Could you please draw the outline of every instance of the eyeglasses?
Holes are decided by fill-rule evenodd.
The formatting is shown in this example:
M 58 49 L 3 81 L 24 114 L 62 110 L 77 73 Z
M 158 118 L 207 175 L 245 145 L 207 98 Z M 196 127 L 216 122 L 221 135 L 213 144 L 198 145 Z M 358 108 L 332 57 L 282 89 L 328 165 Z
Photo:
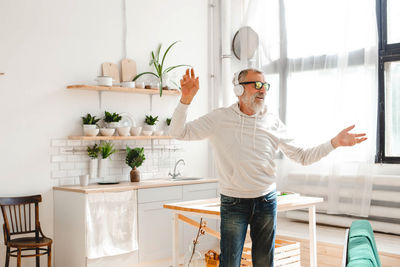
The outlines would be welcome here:
M 255 89 L 260 90 L 263 86 L 266 92 L 267 91 L 268 91 L 270 87 L 270 84 L 266 82 L 265 83 L 258 81 L 247 81 L 249 82 L 244 82 L 238 83 L 243 85 L 248 84 L 253 84 L 255 85 Z

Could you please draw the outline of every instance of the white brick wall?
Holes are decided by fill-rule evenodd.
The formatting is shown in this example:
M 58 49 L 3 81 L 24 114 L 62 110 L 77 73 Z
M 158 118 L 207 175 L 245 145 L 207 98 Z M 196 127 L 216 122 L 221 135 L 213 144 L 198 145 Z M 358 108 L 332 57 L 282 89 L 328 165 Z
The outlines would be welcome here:
M 100 141 L 87 141 L 59 139 L 55 139 L 51 141 L 50 153 L 51 169 L 51 176 L 54 186 L 74 184 L 79 184 L 79 177 L 80 175 L 89 173 L 89 158 L 86 151 L 88 146 L 92 146 L 96 143 L 100 145 Z M 169 172 L 172 172 L 175 162 L 182 157 L 182 147 L 181 142 L 174 140 L 153 140 L 153 146 L 150 140 L 111 141 L 116 149 L 125 149 L 127 145 L 132 148 L 137 147 L 144 147 L 146 159 L 140 168 L 142 180 L 167 177 Z M 125 160 L 126 152 L 121 151 L 111 155 L 111 161 L 109 165 L 109 174 L 116 177 L 118 180 L 125 181 L 129 180 L 130 167 L 125 164 Z

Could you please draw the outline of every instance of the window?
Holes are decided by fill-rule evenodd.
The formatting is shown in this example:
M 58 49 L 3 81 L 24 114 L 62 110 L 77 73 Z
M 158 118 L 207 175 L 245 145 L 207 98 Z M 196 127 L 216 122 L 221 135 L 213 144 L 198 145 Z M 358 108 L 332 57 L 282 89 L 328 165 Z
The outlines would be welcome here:
M 398 26 L 400 23 L 400 1 L 396 0 L 377 0 L 377 14 L 379 30 L 379 98 L 378 110 L 379 114 L 378 127 L 377 149 L 376 162 L 385 163 L 400 163 L 400 29 Z

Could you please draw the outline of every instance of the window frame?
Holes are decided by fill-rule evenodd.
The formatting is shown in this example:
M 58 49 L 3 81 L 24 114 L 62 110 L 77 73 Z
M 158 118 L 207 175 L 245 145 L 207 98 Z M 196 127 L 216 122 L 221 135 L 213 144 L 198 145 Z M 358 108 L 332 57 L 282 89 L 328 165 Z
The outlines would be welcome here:
M 388 44 L 387 41 L 387 0 L 376 0 L 376 11 L 378 30 L 379 45 L 378 70 L 378 105 L 377 128 L 377 146 L 375 160 L 376 163 L 389 163 L 400 164 L 400 157 L 389 157 L 385 155 L 385 117 L 385 77 L 384 66 L 386 62 L 400 61 L 400 43 Z

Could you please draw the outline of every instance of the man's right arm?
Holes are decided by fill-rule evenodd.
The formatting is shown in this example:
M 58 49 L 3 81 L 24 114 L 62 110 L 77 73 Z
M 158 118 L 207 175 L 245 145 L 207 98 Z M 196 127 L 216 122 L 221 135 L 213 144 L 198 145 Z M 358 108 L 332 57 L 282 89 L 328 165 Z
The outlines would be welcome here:
M 186 140 L 199 140 L 204 139 L 210 136 L 215 128 L 214 123 L 215 118 L 213 112 L 203 116 L 193 121 L 186 123 L 187 113 L 189 106 L 182 103 L 179 103 L 175 110 L 171 120 L 169 134 L 177 139 Z
M 180 80 L 182 97 L 181 97 L 180 102 L 176 108 L 171 120 L 170 129 L 170 135 L 178 139 L 189 140 L 198 140 L 203 139 L 209 136 L 212 132 L 213 128 L 212 115 L 208 114 L 192 122 L 186 123 L 187 114 L 187 110 L 194 97 L 199 89 L 199 78 L 195 76 L 194 69 L 189 70 L 188 68 L 185 74 L 181 80 Z

